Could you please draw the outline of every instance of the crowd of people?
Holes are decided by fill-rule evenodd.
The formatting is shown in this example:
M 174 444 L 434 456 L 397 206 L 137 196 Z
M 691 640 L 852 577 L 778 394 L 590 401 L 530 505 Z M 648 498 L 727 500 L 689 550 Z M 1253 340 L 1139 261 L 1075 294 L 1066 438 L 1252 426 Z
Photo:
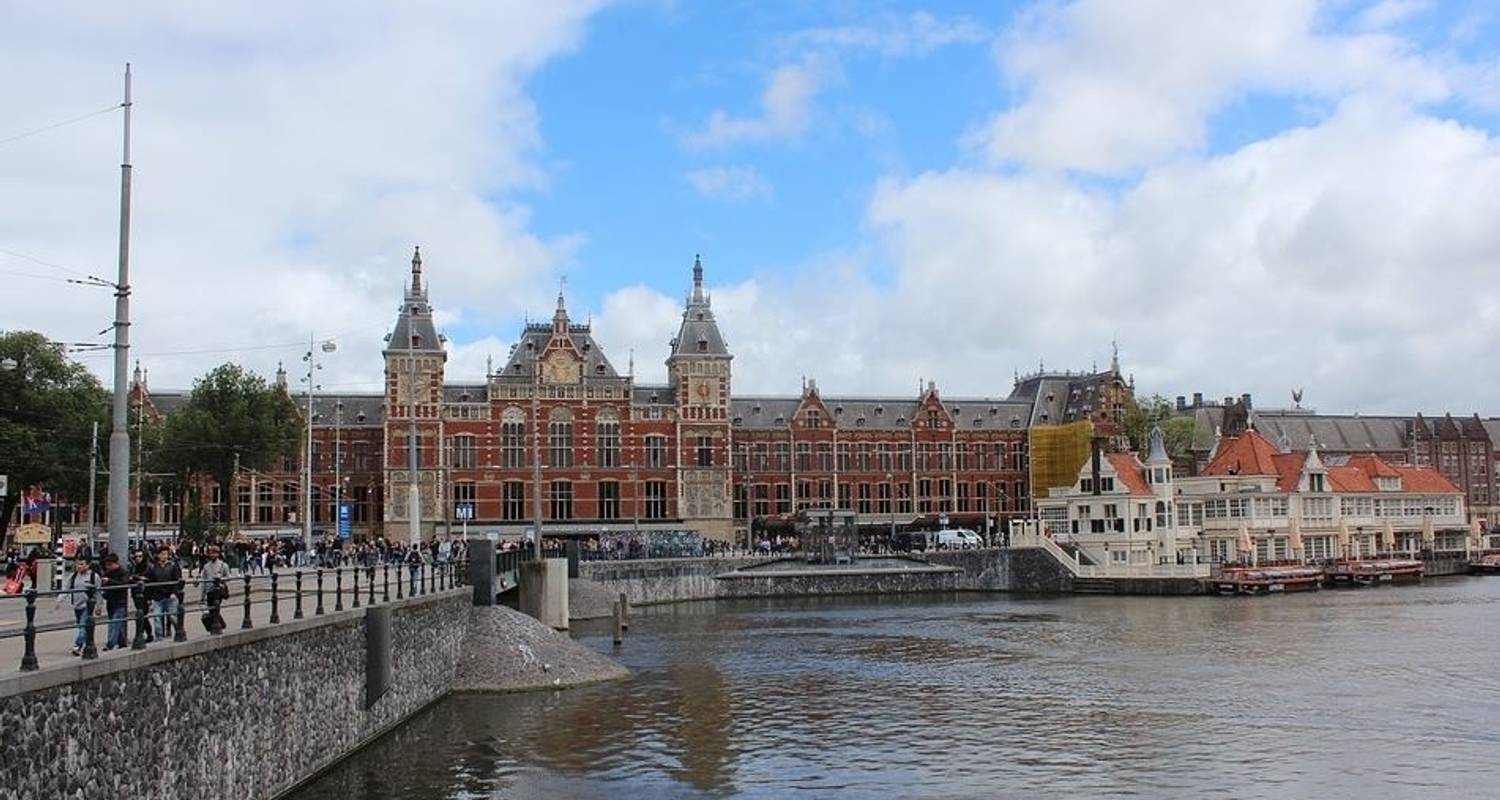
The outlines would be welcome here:
M 146 642 L 171 639 L 178 621 L 179 605 L 189 588 L 196 588 L 203 611 L 203 626 L 211 633 L 221 633 L 227 626 L 220 610 L 233 589 L 231 578 L 266 574 L 283 569 L 394 566 L 407 568 L 414 595 L 422 566 L 466 561 L 467 545 L 460 539 L 406 545 L 381 539 L 355 542 L 328 537 L 309 549 L 293 538 L 274 541 L 243 538 L 202 543 L 183 541 L 139 543 L 124 561 L 103 543 L 96 552 L 84 543 L 65 559 L 67 573 L 61 580 L 55 603 L 72 607 L 76 629 L 73 656 L 84 654 L 91 605 L 106 626 L 104 651 L 127 647 L 127 619 L 132 608 L 151 622 L 142 629 Z M 5 554 L 3 593 L 15 595 L 31 590 L 46 592 L 53 587 L 38 585 L 42 560 L 61 557 L 34 546 L 26 553 L 14 548 Z

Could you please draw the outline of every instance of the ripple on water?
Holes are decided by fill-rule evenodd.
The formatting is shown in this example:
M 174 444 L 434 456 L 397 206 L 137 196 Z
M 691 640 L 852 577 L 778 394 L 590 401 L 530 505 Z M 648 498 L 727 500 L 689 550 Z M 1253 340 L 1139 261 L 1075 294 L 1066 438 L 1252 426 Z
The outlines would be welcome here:
M 1493 636 L 1500 581 L 1459 581 L 1402 589 L 1249 600 L 1090 597 L 1038 599 L 974 597 L 722 602 L 639 609 L 620 657 L 636 672 L 628 682 L 552 694 L 453 698 L 435 706 L 299 793 L 296 798 L 668 797 L 1130 797 L 1492 797 L 1500 744 L 1500 640 Z M 609 653 L 607 632 L 583 630 L 583 642 Z

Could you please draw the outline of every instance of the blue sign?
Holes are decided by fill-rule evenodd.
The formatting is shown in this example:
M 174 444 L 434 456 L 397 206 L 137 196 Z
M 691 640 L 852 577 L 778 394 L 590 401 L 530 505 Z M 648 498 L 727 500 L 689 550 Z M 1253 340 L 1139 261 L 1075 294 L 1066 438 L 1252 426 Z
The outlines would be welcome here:
M 455 509 L 456 515 L 458 519 L 465 521 L 473 519 L 474 515 L 474 507 L 472 503 L 458 503 Z
M 351 505 L 340 503 L 338 511 L 338 537 L 345 540 L 350 539 L 352 534 Z

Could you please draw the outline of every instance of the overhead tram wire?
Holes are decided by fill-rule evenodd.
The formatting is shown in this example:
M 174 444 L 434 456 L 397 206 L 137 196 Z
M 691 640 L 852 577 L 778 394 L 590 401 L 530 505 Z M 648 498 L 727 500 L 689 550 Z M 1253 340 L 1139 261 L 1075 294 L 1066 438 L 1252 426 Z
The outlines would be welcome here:
M 42 133 L 76 123 L 123 108 L 122 103 L 115 103 L 104 108 L 75 117 L 56 122 L 0 139 L 1 146 Z

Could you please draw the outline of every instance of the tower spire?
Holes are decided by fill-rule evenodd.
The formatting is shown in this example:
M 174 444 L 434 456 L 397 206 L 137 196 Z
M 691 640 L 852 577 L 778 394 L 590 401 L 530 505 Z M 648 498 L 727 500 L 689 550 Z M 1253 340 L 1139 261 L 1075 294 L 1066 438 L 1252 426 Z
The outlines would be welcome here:
M 701 262 L 701 258 L 699 254 L 695 254 L 693 270 L 693 286 L 692 303 L 697 304 L 702 304 L 705 300 L 705 296 L 703 288 L 703 268 Z
M 422 292 L 421 279 L 421 259 L 419 246 L 415 246 L 411 264 L 412 269 L 411 288 L 411 293 L 415 296 L 420 296 Z

